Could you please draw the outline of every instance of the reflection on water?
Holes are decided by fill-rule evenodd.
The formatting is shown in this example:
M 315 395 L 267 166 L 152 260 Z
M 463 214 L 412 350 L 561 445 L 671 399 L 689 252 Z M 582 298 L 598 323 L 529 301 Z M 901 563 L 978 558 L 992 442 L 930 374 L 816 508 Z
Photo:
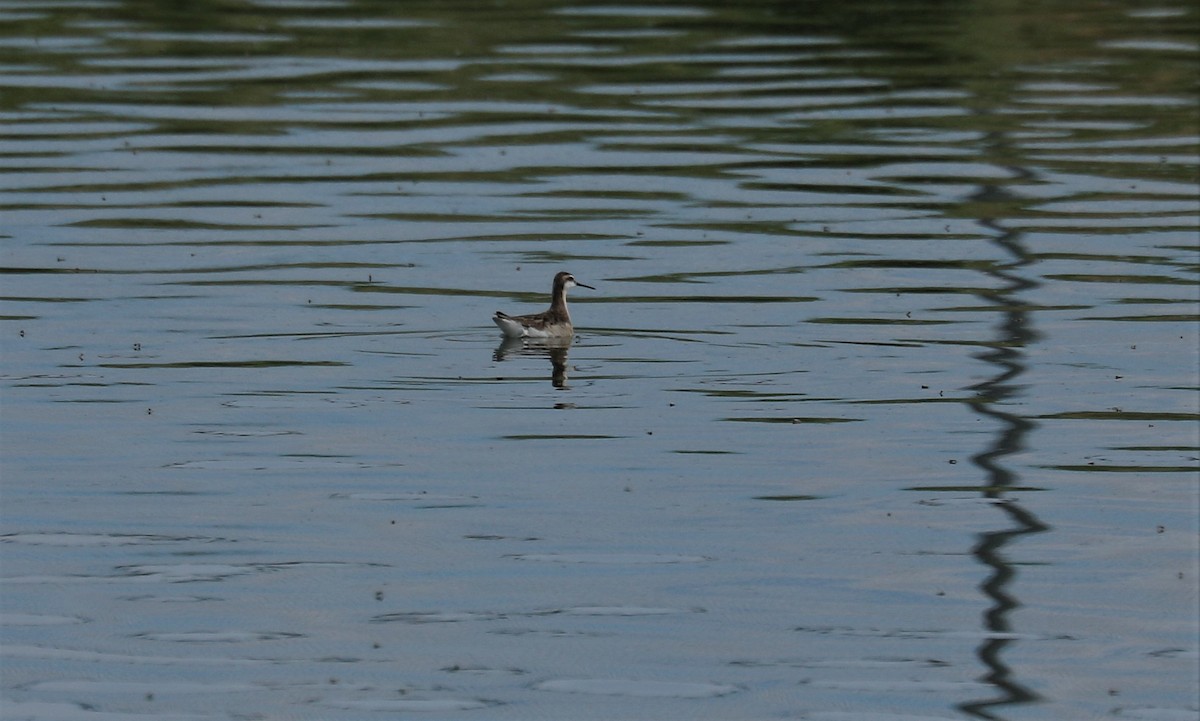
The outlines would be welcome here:
M 13 1 L 0 6 L 0 435 L 3 457 L 0 705 L 13 717 L 269 717 L 387 712 L 556 718 L 1175 717 L 1195 712 L 1197 406 L 1197 10 L 1180 2 L 894 4 L 855 0 L 832 3 L 311 2 L 165 3 Z M 542 304 L 545 276 L 564 265 L 606 289 L 578 300 L 580 343 L 496 342 L 491 302 Z
M 560 389 L 568 389 L 567 382 L 568 377 L 567 364 L 568 353 L 574 338 L 554 338 L 540 339 L 518 338 L 505 338 L 495 350 L 492 358 L 498 362 L 514 356 L 548 357 L 551 365 L 551 382 L 554 387 Z
M 1003 529 L 980 532 L 972 553 L 991 574 L 980 584 L 980 589 L 992 605 L 983 614 L 984 639 L 976 653 L 987 672 L 982 679 L 995 688 L 998 697 L 961 703 L 958 707 L 972 717 L 1001 720 L 1005 706 L 1033 703 L 1041 699 L 1002 658 L 1002 652 L 1015 642 L 1013 615 L 1020 607 L 1015 584 L 1017 573 L 1014 563 L 1003 550 L 1022 536 L 1051 530 L 1020 502 L 1007 496 L 1020 485 L 1020 475 L 1003 461 L 1018 454 L 1027 447 L 1028 437 L 1038 426 L 1016 411 L 1024 388 L 1017 380 L 1027 372 L 1026 350 L 1039 339 L 1028 309 L 1027 295 L 1040 285 L 1026 275 L 1034 260 L 1023 244 L 1020 231 L 1005 229 L 1003 220 L 987 218 L 980 221 L 998 232 L 993 242 L 1011 258 L 1010 262 L 993 264 L 982 271 L 999 285 L 986 294 L 989 303 L 1001 317 L 997 336 L 978 357 L 997 368 L 995 375 L 971 387 L 974 394 L 965 400 L 974 412 L 999 423 L 993 444 L 970 459 L 984 473 L 983 497 L 997 501 L 993 506 L 1002 511 L 1009 523 Z M 990 204 L 1012 203 L 1017 201 L 1000 186 L 985 186 L 971 198 L 976 202 Z M 1016 176 L 1029 180 L 1034 175 L 1024 168 L 1010 168 Z

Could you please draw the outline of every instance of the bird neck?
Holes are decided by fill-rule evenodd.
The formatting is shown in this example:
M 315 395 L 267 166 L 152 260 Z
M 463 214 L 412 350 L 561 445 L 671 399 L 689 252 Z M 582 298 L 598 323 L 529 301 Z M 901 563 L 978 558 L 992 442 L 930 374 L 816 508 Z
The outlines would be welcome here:
M 567 290 L 565 286 L 554 287 L 550 309 L 551 313 L 556 313 L 565 316 L 569 316 L 567 301 Z

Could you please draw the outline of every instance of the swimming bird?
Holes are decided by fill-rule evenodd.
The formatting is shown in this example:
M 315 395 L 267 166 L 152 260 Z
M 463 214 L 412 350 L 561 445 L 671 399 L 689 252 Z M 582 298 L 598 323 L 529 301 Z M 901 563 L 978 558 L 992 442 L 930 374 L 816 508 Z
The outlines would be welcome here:
M 566 298 L 568 289 L 578 286 L 595 290 L 592 286 L 578 282 L 570 272 L 558 272 L 553 280 L 551 305 L 549 309 L 541 313 L 513 317 L 498 310 L 493 319 L 506 338 L 572 338 L 574 333 Z

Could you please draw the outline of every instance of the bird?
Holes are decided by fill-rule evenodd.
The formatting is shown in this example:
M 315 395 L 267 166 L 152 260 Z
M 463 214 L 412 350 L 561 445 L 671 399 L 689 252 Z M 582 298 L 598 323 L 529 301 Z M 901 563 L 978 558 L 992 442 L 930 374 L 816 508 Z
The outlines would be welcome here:
M 571 273 L 563 271 L 556 274 L 553 280 L 551 305 L 549 309 L 541 313 L 517 316 L 511 316 L 500 311 L 495 312 L 493 320 L 506 338 L 544 338 L 569 339 L 573 337 L 574 331 L 566 300 L 568 289 L 578 286 L 595 290 L 592 286 L 578 282 Z

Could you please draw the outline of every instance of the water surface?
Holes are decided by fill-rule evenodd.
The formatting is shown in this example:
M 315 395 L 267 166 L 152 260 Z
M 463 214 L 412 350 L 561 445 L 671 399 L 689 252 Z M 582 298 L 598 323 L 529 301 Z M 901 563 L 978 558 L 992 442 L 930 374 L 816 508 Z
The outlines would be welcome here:
M 750 4 L 258 2 L 254 3 L 14 2 L 0 8 L 0 208 L 2 503 L 0 621 L 5 719 L 449 718 L 1194 719 L 1198 700 L 1198 221 L 1197 12 L 1185 3 Z M 565 269 L 596 288 L 571 295 L 578 337 L 568 348 L 502 345 L 490 314 L 541 310 L 554 272 Z

